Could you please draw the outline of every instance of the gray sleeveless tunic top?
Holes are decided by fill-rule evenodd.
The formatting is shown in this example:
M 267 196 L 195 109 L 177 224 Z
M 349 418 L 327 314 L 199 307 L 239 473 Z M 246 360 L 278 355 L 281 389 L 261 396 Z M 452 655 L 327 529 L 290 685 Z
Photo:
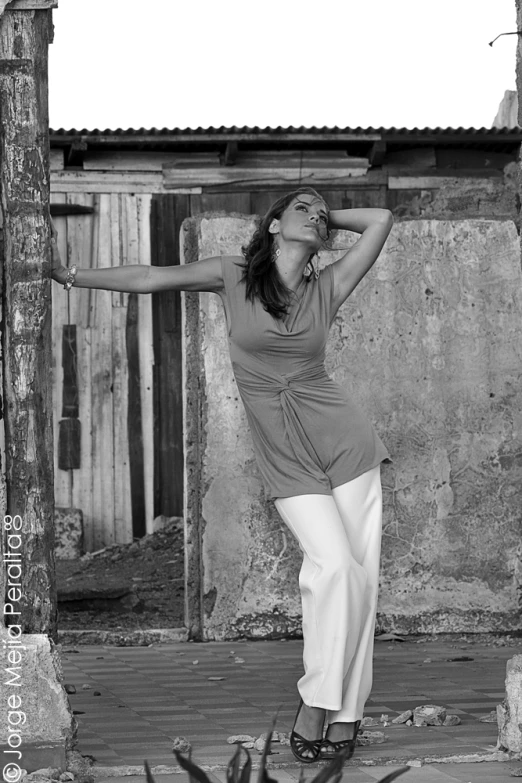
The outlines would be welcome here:
M 257 464 L 269 497 L 274 498 L 308 494 L 331 494 L 332 489 L 361 475 L 388 458 L 388 452 L 366 416 L 341 386 L 328 376 L 324 364 L 326 343 L 334 315 L 333 269 L 328 265 L 318 276 L 303 277 L 287 316 L 280 320 L 267 313 L 258 299 L 253 303 L 246 300 L 240 262 L 223 256 L 224 300 L 230 355 L 234 375 L 245 409 L 252 437 Z

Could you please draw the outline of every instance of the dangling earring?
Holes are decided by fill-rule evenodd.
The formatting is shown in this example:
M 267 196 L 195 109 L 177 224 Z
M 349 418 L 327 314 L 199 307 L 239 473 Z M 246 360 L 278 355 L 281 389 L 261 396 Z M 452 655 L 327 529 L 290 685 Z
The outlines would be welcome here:
M 271 255 L 272 257 L 272 261 L 274 264 L 276 260 L 280 255 L 281 251 L 279 247 L 272 246 L 272 251 Z

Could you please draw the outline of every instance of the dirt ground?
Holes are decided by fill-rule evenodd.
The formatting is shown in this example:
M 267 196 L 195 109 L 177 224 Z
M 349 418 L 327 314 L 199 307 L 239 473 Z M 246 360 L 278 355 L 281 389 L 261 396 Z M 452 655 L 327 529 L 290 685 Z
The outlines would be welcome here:
M 56 560 L 56 570 L 58 601 L 58 630 L 118 630 L 127 631 L 160 628 L 177 628 L 183 626 L 184 570 L 183 537 L 182 521 L 175 521 L 166 527 L 131 544 L 111 546 L 97 553 L 89 554 L 75 560 Z

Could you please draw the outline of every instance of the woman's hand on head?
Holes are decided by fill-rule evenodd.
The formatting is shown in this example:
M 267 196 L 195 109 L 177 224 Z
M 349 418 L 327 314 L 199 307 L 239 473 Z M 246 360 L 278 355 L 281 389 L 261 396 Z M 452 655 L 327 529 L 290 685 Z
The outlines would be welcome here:
M 55 225 L 51 218 L 50 225 L 51 223 L 51 244 L 52 264 L 51 275 L 52 279 L 62 284 L 64 284 L 67 273 L 66 267 L 62 265 L 57 243 L 58 237 L 58 233 Z

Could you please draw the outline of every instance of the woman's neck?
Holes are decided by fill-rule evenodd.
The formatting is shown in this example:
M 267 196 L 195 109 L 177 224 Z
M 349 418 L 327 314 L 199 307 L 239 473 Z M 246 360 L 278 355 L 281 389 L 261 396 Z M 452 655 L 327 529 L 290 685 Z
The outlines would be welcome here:
M 304 255 L 301 249 L 290 252 L 283 250 L 275 262 L 280 276 L 283 282 L 288 289 L 295 291 L 302 281 L 303 277 L 310 255 L 309 249 Z

